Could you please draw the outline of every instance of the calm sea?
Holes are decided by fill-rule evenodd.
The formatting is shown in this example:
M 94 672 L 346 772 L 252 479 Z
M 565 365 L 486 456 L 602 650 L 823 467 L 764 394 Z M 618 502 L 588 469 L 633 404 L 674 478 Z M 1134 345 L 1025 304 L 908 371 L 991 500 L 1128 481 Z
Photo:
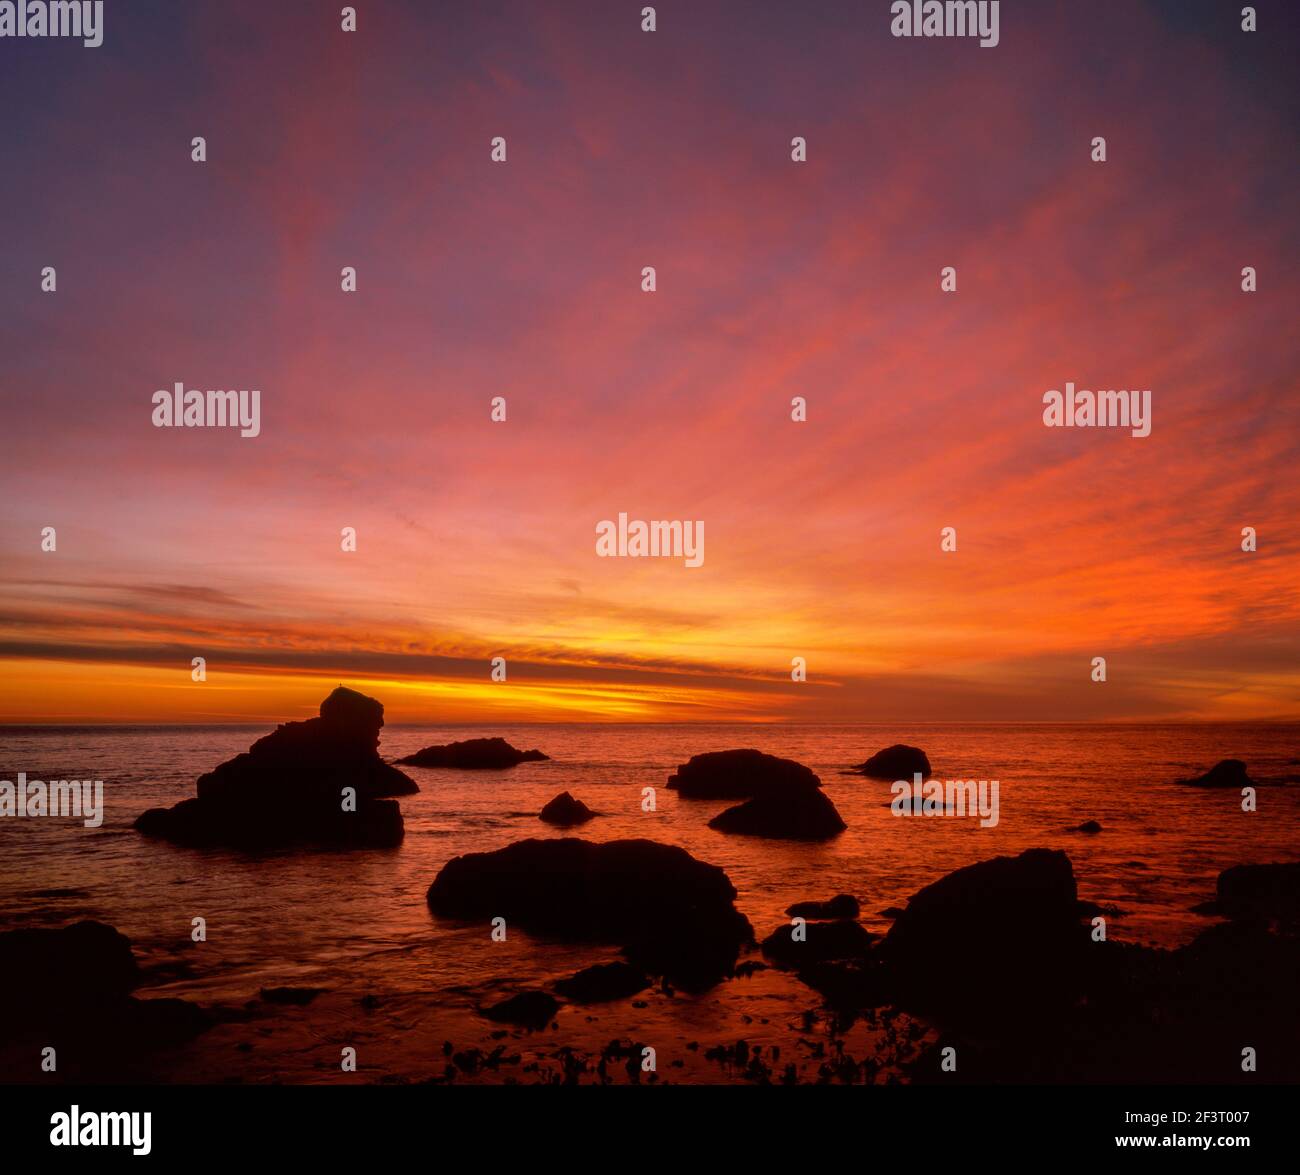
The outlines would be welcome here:
M 793 901 L 848 892 L 860 898 L 868 927 L 888 929 L 879 912 L 956 867 L 1036 845 L 1065 849 L 1073 859 L 1081 896 L 1121 909 L 1110 936 L 1168 947 L 1186 941 L 1207 923 L 1188 908 L 1212 895 L 1217 872 L 1234 863 L 1297 859 L 1300 850 L 1300 727 L 1296 726 L 676 726 L 386 727 L 379 748 L 390 759 L 430 744 L 495 733 L 553 759 L 485 774 L 410 768 L 422 791 L 401 799 L 407 838 L 396 851 L 297 851 L 261 856 L 177 848 L 139 836 L 130 826 L 140 811 L 193 795 L 196 776 L 243 750 L 268 727 L 0 728 L 0 779 L 103 778 L 107 816 L 99 830 L 54 818 L 0 820 L 0 929 L 97 917 L 130 936 L 149 976 L 141 995 L 170 995 L 241 1009 L 266 986 L 314 986 L 327 993 L 307 1009 L 249 1008 L 246 1022 L 219 1030 L 171 1067 L 180 1078 L 312 1080 L 337 1068 L 335 1043 L 361 1040 L 369 1079 L 415 1080 L 441 1069 L 440 1044 L 492 1039 L 474 1006 L 616 956 L 612 949 L 539 942 L 518 930 L 494 944 L 483 927 L 457 928 L 432 918 L 424 894 L 442 864 L 457 854 L 500 847 L 522 838 L 561 835 L 536 819 L 541 806 L 565 789 L 602 814 L 577 834 L 598 840 L 641 836 L 679 845 L 727 871 L 760 938 L 785 921 L 784 908 Z M 726 803 L 681 800 L 663 785 L 674 767 L 697 752 L 746 746 L 795 759 L 817 770 L 849 829 L 830 843 L 809 846 L 714 833 L 706 824 Z M 726 984 L 699 999 L 649 992 L 645 1009 L 622 1005 L 561 1011 L 561 1028 L 578 1041 L 657 1032 L 667 1042 L 787 1035 L 797 1014 L 817 999 L 791 978 L 770 974 Z M 983 829 L 975 819 L 896 817 L 889 811 L 889 784 L 842 773 L 845 766 L 900 740 L 926 748 L 937 778 L 999 779 L 1000 823 Z M 1238 793 L 1186 788 L 1173 782 L 1227 757 L 1241 758 L 1262 784 L 1257 814 L 1242 814 Z M 207 943 L 190 943 L 191 920 L 206 919 Z M 642 788 L 657 788 L 657 812 L 642 812 Z M 1098 836 L 1073 831 L 1088 818 L 1104 825 Z

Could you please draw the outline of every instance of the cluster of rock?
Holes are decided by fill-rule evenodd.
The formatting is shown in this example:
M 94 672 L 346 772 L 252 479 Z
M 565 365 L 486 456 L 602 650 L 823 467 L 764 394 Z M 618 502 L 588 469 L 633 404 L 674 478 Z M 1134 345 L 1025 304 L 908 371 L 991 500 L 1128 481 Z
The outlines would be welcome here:
M 244 849 L 262 849 L 302 843 L 339 847 L 389 847 L 401 843 L 404 830 L 399 804 L 388 798 L 418 792 L 415 782 L 378 756 L 379 732 L 384 723 L 382 703 L 340 685 L 321 703 L 319 717 L 283 724 L 242 753 L 199 778 L 196 797 L 167 808 L 148 809 L 134 824 L 141 833 L 189 846 L 226 846 Z
M 748 748 L 695 755 L 668 779 L 668 786 L 687 799 L 740 799 L 745 801 L 716 815 L 708 825 L 716 830 L 777 839 L 824 840 L 839 834 L 846 826 L 832 802 L 821 789 L 821 779 L 805 765 Z

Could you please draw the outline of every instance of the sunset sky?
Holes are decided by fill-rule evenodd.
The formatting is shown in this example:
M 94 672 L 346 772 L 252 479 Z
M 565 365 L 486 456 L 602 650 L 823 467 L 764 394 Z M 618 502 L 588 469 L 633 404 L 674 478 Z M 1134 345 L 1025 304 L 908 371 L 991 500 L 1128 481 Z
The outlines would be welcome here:
M 340 32 L 337 4 L 108 2 L 101 49 L 64 41 L 0 42 L 0 436 L 0 721 L 263 721 L 303 717 L 340 681 L 380 697 L 391 721 L 993 721 L 1300 718 L 1297 86 L 1289 59 L 1300 23 L 1293 5 L 1260 3 L 1261 32 L 1241 33 L 1236 3 L 1003 3 L 1000 44 L 891 38 L 889 3 L 661 3 L 657 33 L 639 31 L 641 3 L 361 3 L 358 32 Z M 1063 385 L 1152 388 L 1153 432 L 1044 428 L 1041 395 Z M 172 384 L 261 389 L 262 433 L 152 427 L 151 396 Z M 594 526 L 618 516 L 705 521 L 706 560 L 597 558 Z M 342 266 L 358 268 L 358 293 L 340 292 Z M 1259 268 L 1258 293 L 1240 291 L 1244 265 Z M 790 161 L 792 136 L 807 137 L 808 163 Z M 1241 527 L 1257 527 L 1259 551 L 1241 552 Z M 945 265 L 957 267 L 958 293 L 939 292 Z M 808 423 L 790 421 L 794 395 L 808 398 Z M 1090 682 L 1092 657 L 1107 657 L 1108 682 Z M 508 681 L 489 681 L 491 657 L 507 658 Z M 190 161 L 193 136 L 207 137 L 208 163 Z M 208 681 L 190 682 L 191 657 L 207 658 Z M 641 292 L 641 267 L 657 267 L 658 291 Z M 507 138 L 508 163 L 488 159 L 495 135 Z M 58 293 L 39 290 L 45 265 L 57 267 Z M 957 528 L 958 551 L 940 552 L 943 526 Z M 340 551 L 342 527 L 358 529 L 357 552 Z M 789 680 L 794 656 L 807 658 L 808 682 Z M 488 418 L 496 395 L 508 399 L 507 423 Z M 44 526 L 57 528 L 57 553 L 39 549 Z

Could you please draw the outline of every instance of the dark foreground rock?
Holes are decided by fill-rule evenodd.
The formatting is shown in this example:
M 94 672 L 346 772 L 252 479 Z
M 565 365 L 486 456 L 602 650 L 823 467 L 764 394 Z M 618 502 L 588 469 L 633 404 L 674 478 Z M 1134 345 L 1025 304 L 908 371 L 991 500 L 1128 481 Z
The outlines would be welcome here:
M 722 868 L 699 861 L 683 849 L 642 839 L 594 843 L 576 838 L 528 839 L 499 850 L 456 857 L 443 867 L 428 891 L 427 901 L 434 915 L 469 920 L 503 917 L 530 932 L 573 940 L 610 942 L 620 946 L 631 963 L 688 989 L 702 989 L 731 974 L 740 949 L 753 941 L 752 927 L 734 905 L 736 891 Z
M 816 962 L 856 960 L 863 961 L 869 958 L 872 945 L 879 937 L 854 921 L 838 920 L 826 922 L 809 922 L 798 928 L 791 925 L 780 926 L 761 942 L 762 953 L 784 967 L 798 968 Z
M 500 737 L 467 740 L 427 747 L 396 761 L 398 764 L 431 768 L 451 768 L 473 770 L 493 770 L 506 769 L 527 761 L 547 761 L 550 757 L 538 750 L 521 751 Z
M 559 1007 L 558 1001 L 547 993 L 540 991 L 525 991 L 492 1006 L 480 1010 L 484 1017 L 493 1021 L 511 1023 L 534 1029 L 544 1028 L 553 1018 Z
M 1256 782 L 1247 775 L 1245 762 L 1235 759 L 1226 759 L 1218 763 L 1203 775 L 1179 780 L 1180 783 L 1191 786 L 1239 789 L 1245 787 L 1257 787 Z
M 1272 933 L 1253 921 L 1215 925 L 1185 947 L 1171 951 L 1111 942 L 1090 943 L 1078 976 L 1079 999 L 1046 1015 L 1030 1015 L 995 1026 L 953 1026 L 908 1069 L 914 1082 L 1018 1083 L 1242 1084 L 1294 1084 L 1300 1080 L 1300 1059 L 1294 1049 L 1273 1043 L 1300 1040 L 1300 1006 L 1294 998 L 1294 977 L 1300 973 L 1300 938 Z M 941 1048 L 955 1046 L 959 1062 L 955 1074 L 941 1071 Z M 1256 1071 L 1243 1070 L 1243 1048 L 1256 1051 Z
M 860 913 L 860 907 L 857 898 L 847 894 L 840 894 L 826 901 L 807 901 L 795 903 L 788 907 L 785 912 L 788 916 L 819 920 L 844 919 L 856 919 Z
M 124 1080 L 138 1055 L 186 1042 L 211 1026 L 211 1017 L 197 1005 L 178 999 L 136 999 L 130 994 L 142 979 L 128 939 L 112 927 L 96 921 L 84 921 L 59 929 L 23 929 L 0 933 L 0 1006 L 10 1010 L 0 1018 L 0 1045 L 16 1047 L 32 1064 L 29 1074 L 9 1073 L 8 1079 L 34 1082 L 49 1077 L 39 1071 L 40 1053 L 27 1046 L 55 1047 L 57 1063 L 54 1080 Z
M 378 739 L 384 716 L 381 702 L 340 686 L 321 704 L 319 718 L 284 724 L 254 743 L 251 748 L 198 779 L 196 798 L 184 800 L 171 808 L 149 809 L 134 824 L 141 833 L 189 846 L 226 846 L 244 849 L 258 849 L 305 843 L 337 847 L 389 847 L 401 842 L 404 828 L 399 806 L 386 797 L 419 791 L 414 781 L 378 757 Z M 353 789 L 354 798 L 345 799 L 347 787 Z
M 779 789 L 771 789 L 721 813 L 709 822 L 709 827 L 721 831 L 777 839 L 815 841 L 826 840 L 843 832 L 846 826 L 832 802 L 819 787 L 803 783 L 791 783 Z
M 1039 849 L 959 869 L 915 894 L 886 937 L 866 951 L 851 937 L 826 939 L 816 960 L 801 963 L 785 927 L 763 942 L 764 950 L 813 988 L 844 1018 L 887 1005 L 918 1013 L 939 1032 L 905 1068 L 906 1079 L 919 1083 L 975 1083 L 1294 1084 L 1300 1080 L 1300 1053 L 1274 1043 L 1300 1039 L 1300 1002 L 1294 998 L 1295 975 L 1300 974 L 1300 942 L 1294 918 L 1300 863 L 1237 866 L 1220 874 L 1216 907 L 1236 920 L 1212 926 L 1184 948 L 1165 950 L 1095 938 L 1085 918 L 1101 913 L 1109 920 L 1120 912 L 1076 900 L 1073 867 L 1063 853 Z M 809 923 L 811 945 L 816 931 L 854 923 Z M 1255 1049 L 1255 1070 L 1243 1069 L 1243 1049 Z M 956 1071 L 943 1068 L 947 1048 L 956 1049 Z
M 925 752 L 919 748 L 897 743 L 878 752 L 862 763 L 854 766 L 852 770 L 873 778 L 892 781 L 903 780 L 911 781 L 915 773 L 920 773 L 925 780 L 931 775 L 931 765 Z
M 1201 910 L 1237 920 L 1277 920 L 1290 923 L 1300 920 L 1300 862 L 1293 863 L 1249 864 L 1234 866 L 1221 872 L 1217 880 L 1215 901 Z
M 628 998 L 646 989 L 650 984 L 650 979 L 642 970 L 628 963 L 616 961 L 611 963 L 595 965 L 584 969 L 569 978 L 556 982 L 555 987 L 562 996 L 579 1003 L 596 1003 Z
M 684 799 L 748 799 L 772 792 L 780 792 L 792 788 L 820 787 L 820 780 L 812 770 L 794 761 L 766 754 L 753 749 L 737 749 L 696 755 L 669 777 L 668 787 L 677 790 Z
M 584 823 L 594 818 L 597 814 L 566 791 L 555 797 L 545 805 L 539 814 L 539 818 L 543 821 L 558 826 L 571 826 Z
M 895 1001 L 904 1008 L 952 1017 L 985 1020 L 1007 1013 L 1021 1015 L 1073 999 L 1080 956 L 1089 943 L 1077 910 L 1077 891 L 1071 860 L 1060 850 L 1030 849 L 1016 857 L 998 857 L 957 870 L 917 892 L 894 921 L 878 952 L 888 972 Z

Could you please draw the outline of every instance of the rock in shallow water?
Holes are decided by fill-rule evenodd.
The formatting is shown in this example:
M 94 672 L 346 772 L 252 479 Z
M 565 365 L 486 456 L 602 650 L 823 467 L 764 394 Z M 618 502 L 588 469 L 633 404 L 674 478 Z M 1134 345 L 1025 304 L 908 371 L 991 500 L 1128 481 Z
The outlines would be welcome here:
M 802 784 L 790 784 L 778 789 L 771 789 L 719 814 L 709 822 L 709 827 L 719 831 L 744 834 L 774 839 L 820 841 L 833 837 L 844 831 L 846 826 L 832 802 L 819 787 Z
M 1203 775 L 1179 780 L 1180 783 L 1191 786 L 1238 789 L 1249 786 L 1254 788 L 1258 784 L 1247 775 L 1245 762 L 1237 759 L 1227 759 L 1221 761 Z
M 594 818 L 597 814 L 566 791 L 556 796 L 544 806 L 539 815 L 542 821 L 559 826 L 571 826 L 584 823 Z
M 535 1029 L 545 1028 L 558 1010 L 559 1004 L 551 995 L 541 991 L 525 991 L 517 994 L 492 1006 L 480 1010 L 484 1017 L 493 1021 L 511 1023 Z
M 122 1066 L 136 1053 L 181 1043 L 210 1027 L 211 1017 L 196 1005 L 177 999 L 137 999 L 130 995 L 142 979 L 128 938 L 106 924 L 88 920 L 58 929 L 23 929 L 0 933 L 0 1005 L 10 1011 L 0 1018 L 0 1042 L 31 1040 L 58 1048 L 59 1073 L 65 1079 L 117 1073 L 121 1081 Z
M 1022 1015 L 1045 1004 L 1069 1003 L 1076 988 L 1076 970 L 1089 940 L 1078 915 L 1077 890 L 1070 858 L 1062 851 L 1032 848 L 1015 857 L 998 857 L 956 870 L 914 894 L 878 948 L 879 959 L 888 974 L 893 998 L 904 1008 L 970 1018 L 994 1017 L 1010 1010 Z
M 872 778 L 892 781 L 901 780 L 911 781 L 918 771 L 925 781 L 931 775 L 931 765 L 925 752 L 919 748 L 902 744 L 894 744 L 878 752 L 862 763 L 855 766 L 851 769 Z
M 788 916 L 819 920 L 840 919 L 857 919 L 861 910 L 856 898 L 847 894 L 840 894 L 827 901 L 806 901 L 795 903 L 788 907 L 785 912 Z
M 1300 920 L 1300 862 L 1293 863 L 1249 864 L 1233 866 L 1219 873 L 1213 911 L 1231 919 L 1278 919 L 1288 923 Z
M 528 931 L 572 940 L 611 942 L 622 947 L 630 962 L 690 990 L 707 987 L 730 974 L 741 947 L 753 941 L 752 927 L 733 904 L 737 893 L 723 870 L 693 857 L 683 849 L 640 839 L 594 843 L 574 837 L 548 840 L 528 839 L 496 851 L 461 855 L 442 867 L 426 898 L 434 915 L 469 920 L 503 917 Z
M 627 963 L 615 962 L 591 966 L 566 979 L 556 982 L 555 989 L 568 999 L 581 1003 L 606 1002 L 630 997 L 650 986 L 650 980 L 642 970 Z
M 820 779 L 809 768 L 794 761 L 766 754 L 753 749 L 737 749 L 696 755 L 669 777 L 668 787 L 677 790 L 684 799 L 748 799 L 774 791 L 783 791 L 790 787 L 820 787 Z
M 388 847 L 402 842 L 403 824 L 398 804 L 383 797 L 415 793 L 419 788 L 407 775 L 382 761 L 377 750 L 384 715 L 381 702 L 340 686 L 321 705 L 319 718 L 283 724 L 239 755 L 199 778 L 196 796 L 169 808 L 148 809 L 134 824 L 140 832 L 190 846 L 225 846 L 254 849 L 306 843 L 338 847 Z M 345 806 L 345 788 L 355 789 L 355 803 Z
M 431 768 L 452 768 L 474 770 L 496 770 L 509 768 L 526 761 L 546 761 L 550 758 L 539 750 L 522 751 L 514 747 L 503 738 L 494 737 L 467 740 L 427 747 L 396 761 L 398 764 Z
M 855 921 L 838 920 L 806 923 L 801 929 L 802 938 L 795 938 L 796 929 L 792 924 L 779 927 L 763 940 L 761 947 L 763 954 L 786 967 L 801 967 L 814 962 L 865 960 L 869 957 L 872 945 L 879 936 L 865 929 Z

